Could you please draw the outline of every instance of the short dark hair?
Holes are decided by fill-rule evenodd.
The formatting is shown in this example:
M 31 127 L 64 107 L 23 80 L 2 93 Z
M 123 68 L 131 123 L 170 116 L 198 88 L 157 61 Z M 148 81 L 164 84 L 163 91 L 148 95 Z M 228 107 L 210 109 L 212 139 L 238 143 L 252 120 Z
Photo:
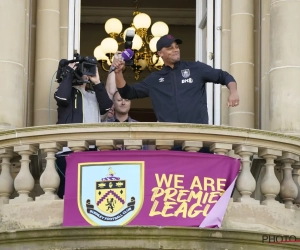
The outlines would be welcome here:
M 112 97 L 112 100 L 114 100 L 115 95 L 120 91 L 115 91 L 115 92 Z

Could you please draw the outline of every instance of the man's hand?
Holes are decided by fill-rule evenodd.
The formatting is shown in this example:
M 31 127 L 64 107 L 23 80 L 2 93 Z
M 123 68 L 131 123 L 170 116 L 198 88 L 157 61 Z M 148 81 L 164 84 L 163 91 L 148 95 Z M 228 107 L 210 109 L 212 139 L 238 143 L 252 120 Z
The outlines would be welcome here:
M 96 75 L 94 76 L 88 76 L 89 80 L 95 84 L 99 84 L 100 82 L 100 78 L 98 70 L 98 67 L 96 67 Z
M 75 62 L 71 63 L 69 63 L 68 66 L 73 69 L 75 70 L 77 67 Z
M 112 63 L 113 64 L 117 61 L 121 59 L 122 59 L 121 52 L 122 51 L 117 51 L 114 55 Z
M 122 73 L 122 71 L 125 65 L 125 61 L 123 59 L 119 58 L 115 60 L 114 60 L 112 64 L 113 68 L 114 66 L 115 68 L 114 72 L 117 74 L 118 73 Z
M 237 90 L 237 86 L 236 82 L 229 82 L 227 86 L 228 90 L 229 88 L 230 94 L 228 98 L 227 106 L 230 107 L 234 107 L 239 105 L 239 96 Z
M 234 107 L 239 105 L 239 96 L 237 92 L 238 91 L 234 91 L 232 92 L 231 92 L 228 98 L 228 101 L 227 106 L 230 107 Z

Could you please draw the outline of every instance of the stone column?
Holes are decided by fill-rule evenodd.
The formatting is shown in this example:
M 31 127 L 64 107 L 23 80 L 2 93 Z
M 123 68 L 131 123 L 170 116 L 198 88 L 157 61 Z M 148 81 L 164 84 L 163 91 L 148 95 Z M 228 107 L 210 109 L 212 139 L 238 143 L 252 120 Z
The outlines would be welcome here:
M 259 148 L 259 157 L 263 157 L 266 161 L 265 165 L 266 167 L 266 171 L 264 176 L 261 182 L 261 188 L 260 186 L 261 192 L 265 198 L 261 203 L 262 205 L 273 206 L 283 206 L 279 202 L 275 200 L 280 191 L 280 184 L 275 174 L 275 160 L 278 156 L 282 156 L 282 152 L 278 150 L 268 149 L 261 148 L 260 150 Z
M 13 155 L 13 150 L 10 148 L 3 148 L 5 149 L 0 149 L 0 162 L 2 158 L 2 160 L 1 164 L 0 181 L 0 206 L 3 204 L 8 204 L 9 202 L 9 198 L 13 191 L 14 190 L 13 185 L 13 179 L 10 172 L 11 170 L 11 165 L 10 161 Z
M 296 154 L 284 152 L 282 156 L 278 158 L 283 164 L 282 168 L 283 172 L 283 178 L 280 184 L 280 195 L 285 204 L 286 209 L 287 208 L 294 208 L 293 203 L 296 198 L 297 198 L 298 194 L 298 187 L 294 181 L 293 177 L 292 176 L 292 170 L 293 172 L 292 164 L 299 161 L 299 156 L 295 155 Z
M 260 100 L 261 104 L 261 129 L 265 130 L 269 130 L 270 106 L 270 92 L 269 87 L 270 89 L 269 76 L 269 71 L 270 65 L 269 67 L 270 37 L 270 0 L 261 1 L 261 81 L 261 96 Z
M 299 97 L 300 87 L 299 83 L 300 73 L 300 51 L 299 47 L 300 35 L 300 30 L 297 26 L 300 22 L 300 1 L 290 0 L 283 1 L 271 0 L 270 9 L 270 70 L 269 74 L 270 80 L 270 130 L 283 133 L 300 135 L 300 118 L 299 111 L 300 101 Z
M 300 161 L 296 162 L 292 165 L 293 169 L 292 175 L 293 177 L 293 179 L 296 185 L 298 190 L 298 194 L 294 201 L 296 205 L 295 206 L 300 208 L 300 181 L 299 176 L 300 162 L 298 162 Z
M 236 147 L 235 149 L 235 153 L 241 156 L 242 162 L 241 161 L 242 167 L 242 168 L 237 180 L 236 185 L 237 190 L 238 190 L 241 196 L 236 200 L 239 202 L 253 204 L 257 204 L 260 202 L 250 197 L 255 190 L 256 186 L 256 181 L 251 172 L 251 163 L 250 158 L 253 154 L 258 152 L 258 148 L 256 147 L 240 145 L 240 146 Z
M 37 152 L 37 148 L 31 145 L 24 145 L 22 146 L 15 146 L 14 149 L 15 152 L 18 152 L 21 157 L 21 166 L 20 171 L 14 180 L 14 186 L 16 191 L 18 192 L 19 196 L 14 198 L 9 201 L 10 204 L 15 203 L 19 203 L 28 202 L 33 200 L 29 195 L 32 190 L 33 190 L 34 186 L 34 179 L 30 171 L 29 165 L 31 161 L 30 157 L 32 154 Z
M 34 103 L 33 105 L 34 98 L 34 94 L 35 72 L 35 60 L 36 50 L 35 52 L 36 46 L 36 20 L 37 10 L 36 12 L 37 4 L 37 0 L 29 0 L 31 4 L 30 17 L 31 17 L 30 24 L 30 49 L 28 64 L 29 70 L 28 74 L 29 74 L 28 80 L 27 95 L 27 119 L 26 126 L 33 126 L 33 111 Z
M 230 53 L 231 44 L 230 46 L 231 36 L 231 0 L 222 0 L 222 53 L 221 66 L 222 70 L 229 72 L 230 70 L 230 58 L 231 51 Z M 229 93 L 228 89 L 226 86 L 222 86 L 221 99 L 221 125 L 229 126 L 229 110 L 227 106 L 227 102 Z
M 0 45 L 0 69 L 1 83 L 0 106 L 0 130 L 6 129 L 10 129 L 18 127 L 23 127 L 25 123 L 23 113 L 25 101 L 25 89 L 26 83 L 24 82 L 25 76 L 25 63 L 27 59 L 25 56 L 25 51 L 28 50 L 26 38 L 26 24 L 28 24 L 26 17 L 26 1 L 11 0 L 9 1 L 0 1 L 0 26 L 0 32 L 1 36 Z
M 236 80 L 238 85 L 238 90 L 240 98 L 240 105 L 229 110 L 229 122 L 230 126 L 241 127 L 254 128 L 254 0 L 231 0 L 231 57 L 230 72 Z
M 260 7 L 260 1 L 262 0 L 254 0 L 254 128 L 260 128 L 260 69 L 261 65 L 260 61 L 261 59 L 260 54 L 261 50 L 260 39 L 261 36 L 260 31 Z
M 34 99 L 34 125 L 36 126 L 40 125 L 55 124 L 57 120 L 57 107 L 53 95 L 57 85 L 52 79 L 55 80 L 55 72 L 57 69 L 60 56 L 60 0 L 37 0 L 37 19 L 36 42 L 36 65 L 35 76 Z M 48 104 L 50 99 L 50 105 Z
M 40 144 L 40 149 L 41 149 L 47 154 L 46 159 L 47 162 L 46 167 L 40 178 L 40 184 L 42 189 L 44 190 L 45 194 L 42 195 L 38 197 L 36 197 L 36 201 L 49 200 L 54 200 L 59 199 L 59 198 L 56 193 L 60 183 L 60 178 L 55 167 L 55 159 L 56 161 L 55 155 L 58 151 L 62 150 L 62 146 L 59 143 L 55 142 L 52 142 L 48 143 L 44 143 Z
M 184 141 L 182 145 L 182 149 L 188 152 L 198 152 L 203 146 L 203 142 L 199 141 Z
M 68 49 L 68 14 L 69 10 L 68 8 L 69 4 L 69 0 L 61 0 L 60 3 L 60 56 L 61 60 L 63 58 L 67 59 Z

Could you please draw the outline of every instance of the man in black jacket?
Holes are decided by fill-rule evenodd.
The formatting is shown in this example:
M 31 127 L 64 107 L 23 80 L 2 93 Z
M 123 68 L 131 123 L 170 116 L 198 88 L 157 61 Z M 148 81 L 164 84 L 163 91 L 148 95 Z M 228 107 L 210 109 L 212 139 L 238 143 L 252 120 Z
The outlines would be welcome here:
M 132 86 L 126 84 L 122 72 L 124 65 L 124 61 L 120 60 L 113 63 L 115 70 L 115 78 L 117 87 L 120 94 L 124 99 L 130 99 L 150 97 L 151 99 L 154 111 L 159 122 L 199 123 L 208 124 L 208 117 L 206 96 L 205 83 L 208 82 L 219 83 L 227 86 L 230 92 L 228 99 L 228 107 L 236 107 L 239 103 L 239 99 L 236 82 L 232 76 L 226 72 L 219 69 L 215 69 L 201 62 L 190 62 L 180 61 L 180 51 L 178 45 L 182 43 L 181 39 L 177 39 L 170 35 L 165 35 L 160 38 L 157 43 L 157 49 L 158 55 L 164 60 L 164 67 L 159 71 L 153 72 L 146 78 L 142 81 Z
M 67 72 L 55 93 L 54 96 L 57 102 L 58 110 L 58 119 L 57 124 L 80 123 L 97 123 L 102 121 L 100 116 L 106 113 L 108 109 L 112 106 L 112 102 L 107 92 L 103 83 L 101 83 L 98 71 L 96 68 L 96 76 L 88 76 L 84 75 L 82 76 L 83 84 L 79 85 L 74 82 L 74 76 L 73 72 L 75 63 L 70 63 L 67 67 Z M 86 89 L 86 85 L 90 80 L 93 84 L 93 91 Z

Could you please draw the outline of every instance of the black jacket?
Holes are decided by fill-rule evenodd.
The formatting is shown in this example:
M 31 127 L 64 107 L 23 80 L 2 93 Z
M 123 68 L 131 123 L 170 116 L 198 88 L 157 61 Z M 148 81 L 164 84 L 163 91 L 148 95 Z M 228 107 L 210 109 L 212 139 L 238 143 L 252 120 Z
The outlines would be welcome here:
M 150 97 L 154 111 L 159 122 L 197 123 L 206 124 L 208 123 L 208 118 L 206 94 L 205 83 L 208 82 L 219 83 L 226 86 L 229 82 L 235 82 L 234 78 L 226 72 L 219 69 L 215 69 L 201 62 L 190 62 L 180 61 L 175 64 L 173 69 L 168 66 L 164 66 L 161 70 L 152 73 L 142 81 L 131 86 L 126 84 L 123 88 L 119 88 L 118 90 L 123 99 L 129 99 Z
M 73 77 L 71 73 L 68 73 L 64 78 L 60 84 L 58 88 L 54 94 L 54 98 L 56 99 L 58 108 L 58 119 L 57 124 L 82 123 L 83 123 L 83 105 L 82 96 L 81 92 L 72 86 Z M 103 83 L 100 83 L 93 86 L 96 96 L 96 98 L 99 104 L 100 114 L 105 114 L 108 108 L 111 108 L 112 104 L 113 104 L 111 100 L 108 95 Z

